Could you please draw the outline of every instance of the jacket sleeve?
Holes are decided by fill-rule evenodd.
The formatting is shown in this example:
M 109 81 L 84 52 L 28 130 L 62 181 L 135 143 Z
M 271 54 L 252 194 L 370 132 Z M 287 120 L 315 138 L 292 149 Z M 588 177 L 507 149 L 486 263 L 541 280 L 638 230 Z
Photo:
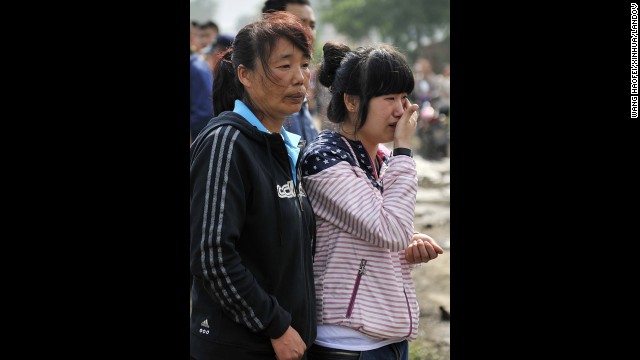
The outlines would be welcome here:
M 262 332 L 271 338 L 278 338 L 285 332 L 291 321 L 291 315 L 279 305 L 275 297 L 269 294 L 259 285 L 251 271 L 244 265 L 235 245 L 241 237 L 246 209 L 244 182 L 248 176 L 241 173 L 241 159 L 237 153 L 239 130 L 229 126 L 220 126 L 211 135 L 201 140 L 209 142 L 200 147 L 201 152 L 192 159 L 191 179 L 192 183 L 191 208 L 191 273 L 197 278 L 202 280 L 213 299 L 218 302 L 226 315 L 237 323 L 244 325 L 254 332 Z
M 382 194 L 374 187 L 362 169 L 352 166 L 346 160 L 305 178 L 305 185 L 316 216 L 335 225 L 342 230 L 373 245 L 395 251 L 402 251 L 410 244 L 413 232 L 413 223 L 417 190 L 417 175 L 415 161 L 407 156 L 392 157 L 382 179 L 384 190 Z M 331 161 L 320 157 L 311 156 L 306 166 L 314 166 L 313 161 Z

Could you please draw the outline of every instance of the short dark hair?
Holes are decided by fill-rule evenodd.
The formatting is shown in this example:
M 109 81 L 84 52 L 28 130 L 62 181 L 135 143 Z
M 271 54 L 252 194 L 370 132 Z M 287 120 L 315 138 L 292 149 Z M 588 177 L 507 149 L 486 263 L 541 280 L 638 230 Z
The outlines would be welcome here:
M 381 95 L 403 93 L 411 94 L 414 87 L 414 77 L 410 66 L 407 62 L 405 56 L 393 46 L 386 44 L 382 44 L 375 46 L 364 46 L 351 50 L 347 45 L 328 41 L 323 47 L 323 59 L 318 68 L 318 81 L 323 85 L 329 88 L 331 99 L 327 108 L 327 117 L 331 122 L 338 123 L 345 121 L 347 113 L 343 95 L 347 94 L 359 97 L 359 118 L 355 129 L 359 129 L 364 125 L 368 112 L 368 105 L 371 98 Z
M 206 29 L 210 28 L 216 31 L 216 32 L 220 32 L 219 31 L 218 25 L 214 22 L 210 20 L 209 21 L 202 23 L 199 26 L 200 29 Z
M 264 5 L 262 9 L 262 13 L 273 11 L 285 11 L 286 5 L 290 3 L 295 4 L 307 5 L 311 6 L 310 1 L 308 0 L 267 0 Z
M 212 47 L 218 47 L 222 50 L 226 50 L 228 47 L 232 46 L 234 40 L 234 36 L 225 34 L 218 34 L 217 38 L 216 39 L 212 45 Z

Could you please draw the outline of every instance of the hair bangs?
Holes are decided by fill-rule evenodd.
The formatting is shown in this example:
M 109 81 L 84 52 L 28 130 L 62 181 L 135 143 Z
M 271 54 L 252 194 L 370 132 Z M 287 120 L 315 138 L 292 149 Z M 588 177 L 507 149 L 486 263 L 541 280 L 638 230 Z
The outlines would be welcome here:
M 378 54 L 371 54 L 367 73 L 371 74 L 367 82 L 370 84 L 379 84 L 376 88 L 368 89 L 370 93 L 365 95 L 367 98 L 389 94 L 405 93 L 410 94 L 414 88 L 414 79 L 412 71 L 406 64 L 401 62 L 385 49 L 377 49 Z

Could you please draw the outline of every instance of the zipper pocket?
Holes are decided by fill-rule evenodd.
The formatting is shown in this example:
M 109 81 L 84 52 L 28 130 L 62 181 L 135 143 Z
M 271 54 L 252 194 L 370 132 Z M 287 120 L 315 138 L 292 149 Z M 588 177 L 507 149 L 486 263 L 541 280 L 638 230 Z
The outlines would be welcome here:
M 358 290 L 362 275 L 364 275 L 366 271 L 366 265 L 367 261 L 366 259 L 362 259 L 359 267 L 358 272 L 353 290 L 347 311 L 346 316 L 346 318 L 350 318 L 352 313 L 353 308 L 355 303 L 355 300 Z

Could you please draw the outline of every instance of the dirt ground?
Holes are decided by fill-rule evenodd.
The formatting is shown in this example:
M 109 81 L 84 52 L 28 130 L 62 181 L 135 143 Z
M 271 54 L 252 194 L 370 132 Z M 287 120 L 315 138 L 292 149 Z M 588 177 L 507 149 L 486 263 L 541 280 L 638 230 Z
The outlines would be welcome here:
M 450 312 L 450 179 L 449 174 L 450 166 L 449 157 L 438 161 L 427 161 L 417 154 L 416 159 L 420 187 L 418 193 L 414 223 L 415 229 L 432 237 L 446 251 L 435 259 L 414 269 L 412 273 L 416 287 L 417 296 L 421 311 L 418 339 L 410 343 L 410 360 L 450 360 L 450 323 L 446 317 Z
M 445 247 L 445 252 L 433 260 L 415 269 L 412 274 L 415 282 L 418 300 L 421 311 L 418 339 L 409 343 L 410 355 L 410 360 L 450 360 L 450 322 L 444 319 L 440 305 L 448 314 L 450 310 L 450 251 L 448 247 L 449 231 L 449 224 L 440 226 L 425 229 L 421 232 L 428 234 L 441 245 Z

